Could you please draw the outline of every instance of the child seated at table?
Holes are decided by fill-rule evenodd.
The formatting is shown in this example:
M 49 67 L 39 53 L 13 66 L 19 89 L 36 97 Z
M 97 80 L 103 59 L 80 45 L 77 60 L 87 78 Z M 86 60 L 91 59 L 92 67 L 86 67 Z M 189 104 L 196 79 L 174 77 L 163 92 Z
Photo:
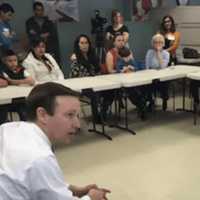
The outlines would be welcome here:
M 118 51 L 119 57 L 117 61 L 116 68 L 118 73 L 122 72 L 123 73 L 127 73 L 135 71 L 136 62 L 135 61 L 131 52 L 127 47 L 122 47 L 124 48 L 119 49 L 119 53 Z
M 34 81 L 32 77 L 29 74 L 25 68 L 20 65 L 19 64 L 17 56 L 14 51 L 10 50 L 6 50 L 3 54 L 2 59 L 2 63 L 3 63 L 2 67 L 3 75 L 8 82 L 8 84 L 13 85 L 18 85 L 23 84 L 34 85 Z
M 1 67 L 3 76 L 6 81 L 7 79 L 8 84 L 11 85 L 22 85 L 20 84 L 34 85 L 34 81 L 27 71 L 21 66 L 19 64 L 17 56 L 14 51 L 10 50 L 6 50 L 3 52 L 2 59 L 2 65 Z M 20 120 L 26 120 L 25 113 L 25 102 L 24 100 L 20 100 L 20 101 L 10 104 L 12 105 L 7 106 L 7 110 L 10 112 L 16 112 L 19 114 Z

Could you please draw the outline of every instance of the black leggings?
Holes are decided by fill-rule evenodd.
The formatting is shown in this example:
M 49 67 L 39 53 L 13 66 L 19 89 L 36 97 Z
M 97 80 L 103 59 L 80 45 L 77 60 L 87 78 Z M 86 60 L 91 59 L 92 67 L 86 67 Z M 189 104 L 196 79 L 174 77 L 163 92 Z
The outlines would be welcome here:
M 160 95 L 160 96 L 162 99 L 163 100 L 167 101 L 169 98 L 169 91 L 168 93 L 169 87 L 169 82 L 156 82 L 151 85 L 147 86 L 147 93 L 148 99 L 150 102 L 153 101 L 153 96 L 155 96 L 158 91 Z
M 146 102 L 145 89 L 144 87 L 139 87 L 135 88 L 125 88 L 126 94 L 133 105 L 134 104 L 140 111 L 145 109 Z M 115 98 L 119 98 L 119 101 L 122 97 L 122 93 L 124 92 L 118 91 L 110 90 L 112 91 L 107 91 L 103 92 L 102 97 L 103 95 L 102 111 L 103 115 L 106 115 L 106 113 L 109 107 L 113 103 L 114 99 Z

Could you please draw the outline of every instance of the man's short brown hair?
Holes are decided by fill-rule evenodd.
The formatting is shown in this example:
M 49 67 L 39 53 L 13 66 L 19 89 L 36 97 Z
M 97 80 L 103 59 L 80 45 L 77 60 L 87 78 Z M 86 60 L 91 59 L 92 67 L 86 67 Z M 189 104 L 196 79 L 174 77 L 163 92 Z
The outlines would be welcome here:
M 74 91 L 69 88 L 57 83 L 51 82 L 47 82 L 47 83 L 36 85 L 32 90 L 26 100 L 27 110 L 27 118 L 29 121 L 33 121 L 36 120 L 37 116 L 36 112 L 38 107 L 42 107 L 46 110 L 49 115 L 53 115 L 54 113 L 55 107 L 55 103 L 56 97 L 61 96 L 68 96 L 80 98 L 80 94 L 79 93 Z

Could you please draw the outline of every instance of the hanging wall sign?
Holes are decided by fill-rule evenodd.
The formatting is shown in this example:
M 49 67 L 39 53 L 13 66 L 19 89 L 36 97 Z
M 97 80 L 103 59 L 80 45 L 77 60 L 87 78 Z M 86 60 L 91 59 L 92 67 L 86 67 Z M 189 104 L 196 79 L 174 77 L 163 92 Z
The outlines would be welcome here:
M 190 0 L 175 0 L 177 1 L 177 5 L 188 5 L 189 1 Z
M 48 16 L 50 20 L 58 22 L 66 22 L 75 21 L 79 21 L 79 0 L 34 0 L 36 1 L 40 1 L 44 6 L 46 15 Z

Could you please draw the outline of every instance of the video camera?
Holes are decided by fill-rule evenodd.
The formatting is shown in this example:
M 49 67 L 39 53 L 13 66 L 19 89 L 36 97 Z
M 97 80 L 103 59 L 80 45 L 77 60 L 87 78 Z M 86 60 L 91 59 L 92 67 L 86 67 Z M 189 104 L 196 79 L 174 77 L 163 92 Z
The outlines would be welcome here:
M 99 10 L 95 10 L 95 18 L 92 18 L 91 21 L 92 28 L 91 33 L 94 34 L 102 33 L 104 28 L 104 26 L 107 22 L 107 19 L 103 17 L 100 16 L 100 12 Z

